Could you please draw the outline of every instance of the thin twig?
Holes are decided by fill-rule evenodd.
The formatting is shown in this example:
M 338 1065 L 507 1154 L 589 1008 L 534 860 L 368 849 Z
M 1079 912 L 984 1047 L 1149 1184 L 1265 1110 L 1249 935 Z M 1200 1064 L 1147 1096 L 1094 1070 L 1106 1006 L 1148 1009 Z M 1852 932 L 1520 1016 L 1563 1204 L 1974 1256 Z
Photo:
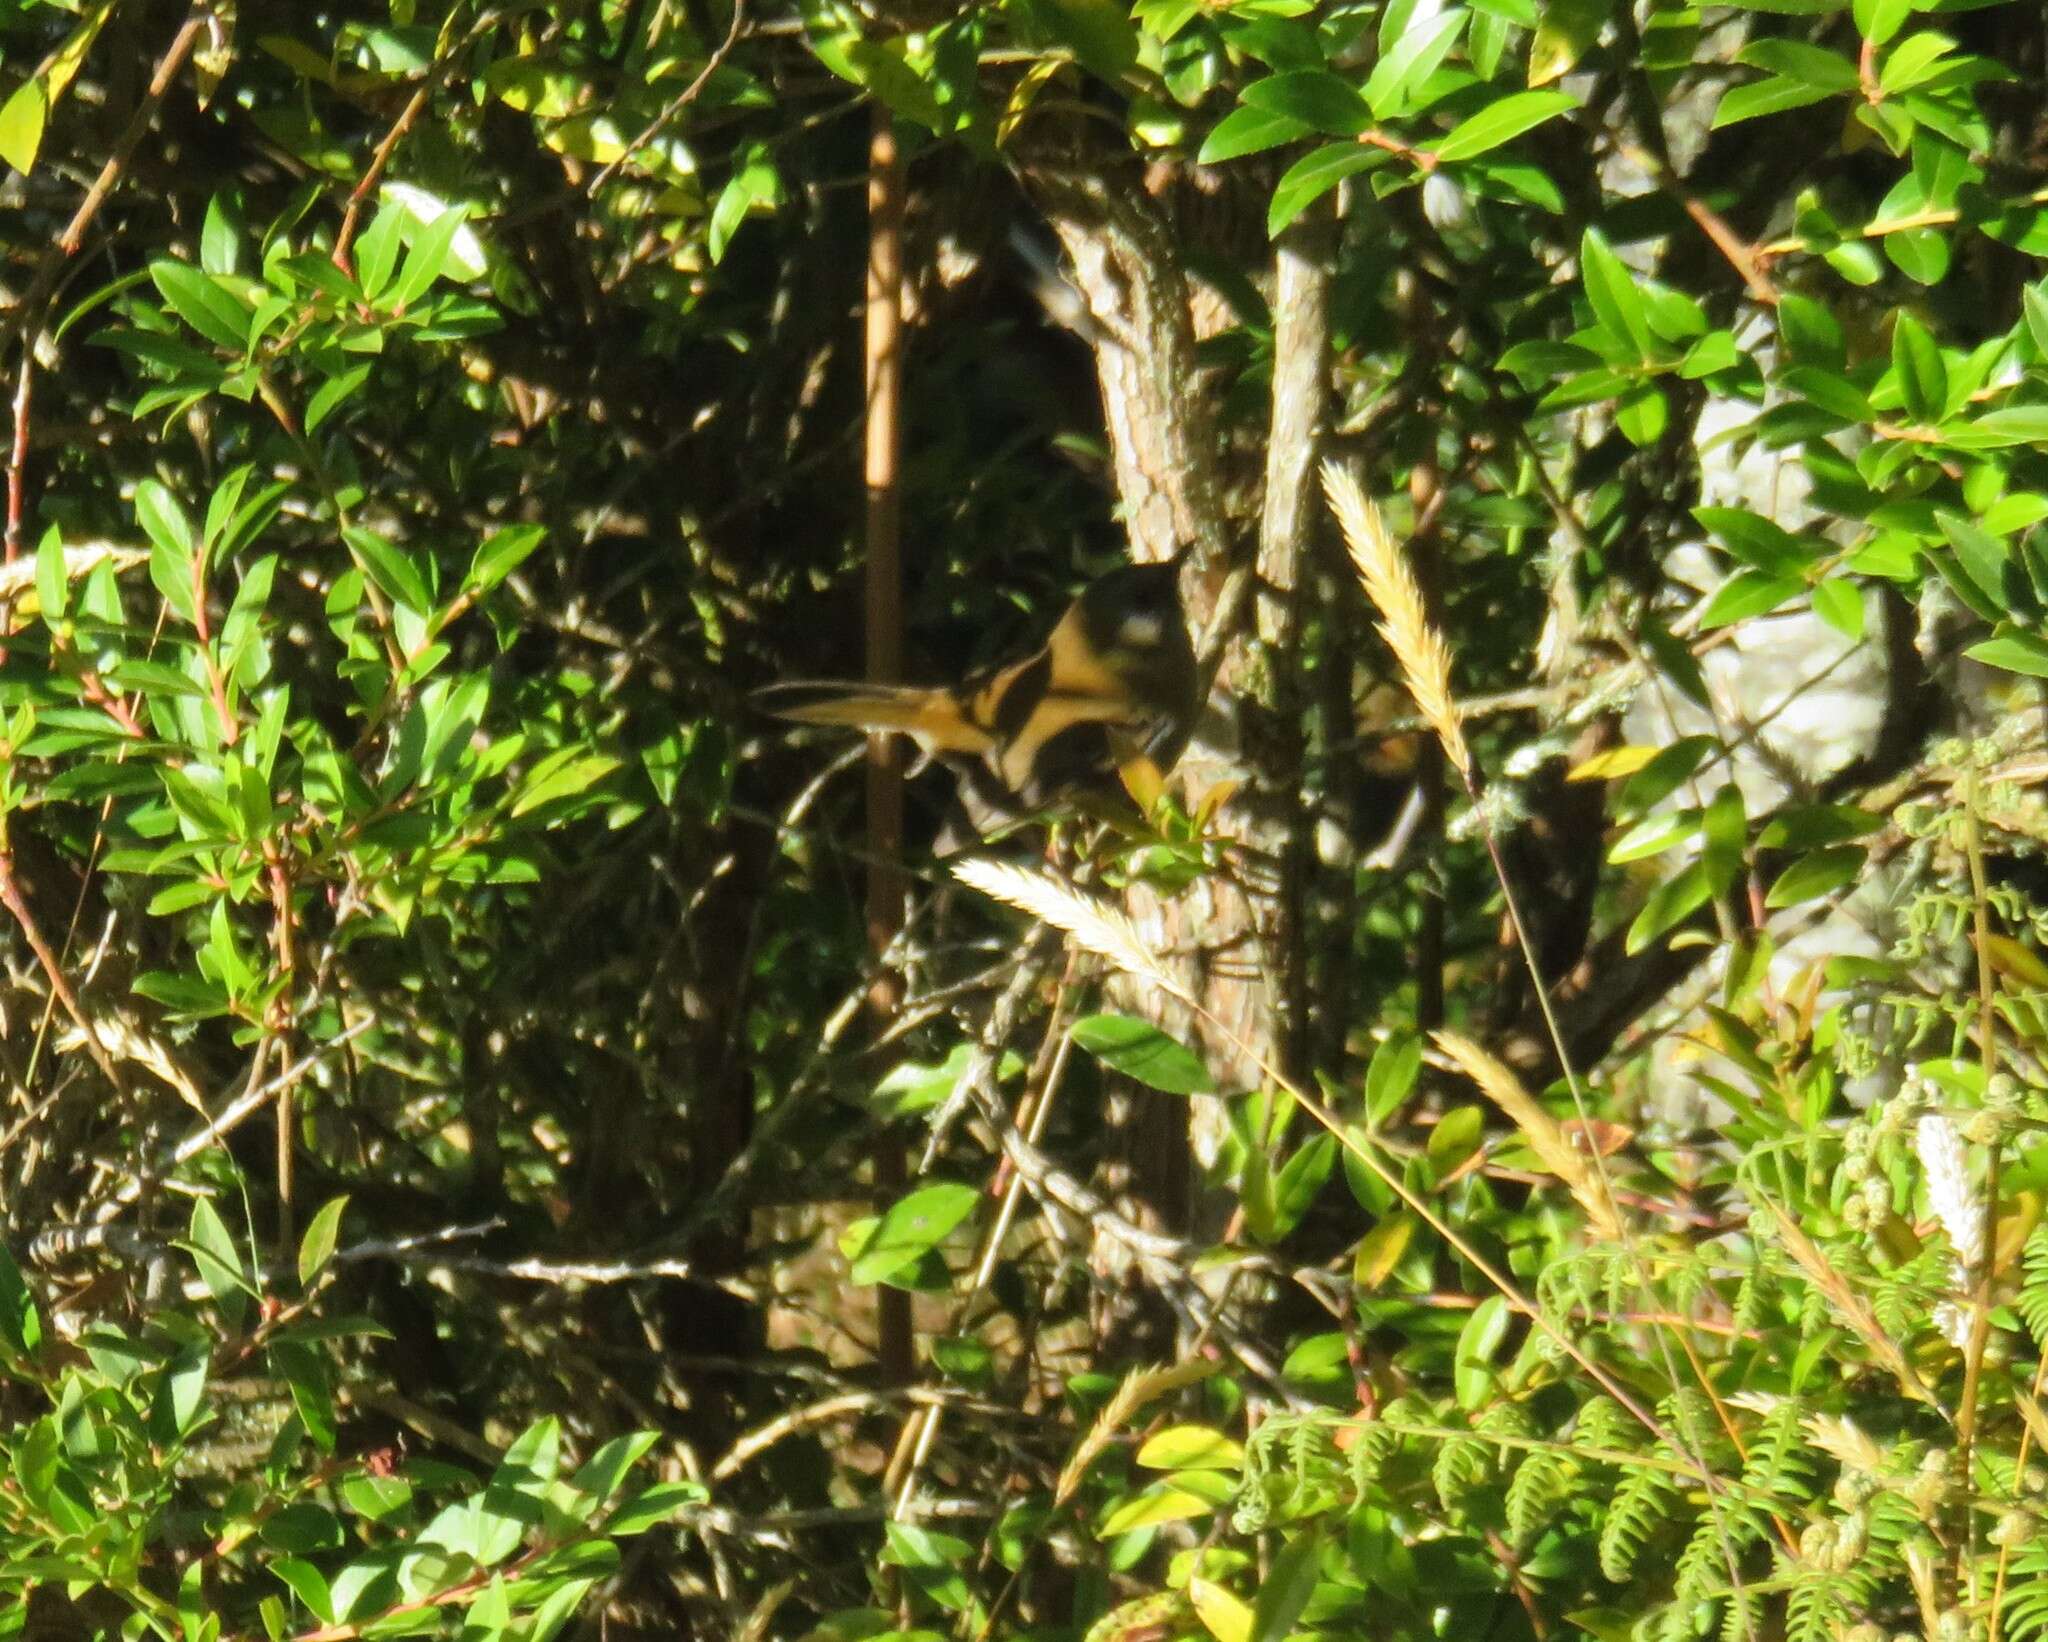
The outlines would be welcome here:
M 71 219 L 50 251 L 46 253 L 26 289 L 0 323 L 0 339 L 33 327 L 82 241 L 85 233 L 118 182 L 175 77 L 188 58 L 204 26 L 209 8 L 195 5 L 157 66 L 147 91 Z
M 125 1097 L 129 1090 L 103 1045 L 89 1015 L 85 1012 L 55 953 L 44 936 L 20 888 L 15 872 L 11 846 L 0 840 L 0 903 L 15 918 L 55 993 L 81 1034 L 89 1055 L 115 1091 Z
M 429 67 L 423 80 L 373 153 L 370 165 L 349 195 L 331 259 L 344 273 L 350 273 L 349 254 L 364 204 L 377 188 L 398 144 L 402 141 L 463 52 L 499 20 L 496 7 L 483 12 L 464 37 Z
M 658 135 L 679 114 L 695 100 L 740 37 L 744 12 L 743 0 L 734 0 L 732 16 L 725 38 L 709 57 L 699 74 L 632 139 L 617 157 L 596 173 L 585 190 L 586 197 L 594 199 L 606 184 L 610 182 L 629 159 Z

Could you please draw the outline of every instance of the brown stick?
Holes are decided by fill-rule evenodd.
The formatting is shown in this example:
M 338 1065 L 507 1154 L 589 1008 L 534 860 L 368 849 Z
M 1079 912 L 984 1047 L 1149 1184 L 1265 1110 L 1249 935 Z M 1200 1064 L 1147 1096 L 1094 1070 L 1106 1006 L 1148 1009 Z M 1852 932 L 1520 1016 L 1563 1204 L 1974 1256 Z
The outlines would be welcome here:
M 25 470 L 34 361 L 35 338 L 31 337 L 24 343 L 12 407 L 13 421 L 6 481 L 6 516 L 4 546 L 5 563 L 14 563 L 20 555 L 25 501 Z
M 869 682 L 894 683 L 902 672 L 900 497 L 903 169 L 888 110 L 875 105 L 869 155 L 869 257 L 867 266 L 865 360 L 867 403 L 864 473 L 866 486 L 865 671 Z M 871 855 L 867 878 L 867 927 L 870 946 L 878 956 L 888 950 L 900 929 L 907 878 L 901 867 L 904 795 L 895 742 L 876 734 L 869 739 L 866 786 L 867 842 Z M 906 1384 L 912 1373 L 912 1326 L 907 1293 L 883 1284 L 878 1291 L 878 1345 L 883 1385 Z M 907 1178 L 900 1142 L 885 1133 L 874 1154 L 877 1193 L 890 1197 L 902 1190 Z M 886 1019 L 901 1006 L 901 977 L 884 968 L 868 993 L 871 1010 Z
M 1310 544 L 1319 510 L 1316 470 L 1325 430 L 1328 383 L 1329 302 L 1333 284 L 1329 210 L 1313 208 L 1282 234 L 1275 247 L 1273 380 L 1258 557 L 1260 636 L 1272 664 L 1276 791 L 1295 796 L 1285 831 L 1273 940 L 1282 980 L 1274 995 L 1280 1018 L 1276 1035 L 1282 1066 L 1291 1076 L 1306 1077 L 1309 1054 L 1309 908 L 1315 861 L 1312 845 L 1314 821 L 1303 800 L 1306 746 L 1302 727 L 1306 708 L 1299 634 L 1308 591 Z
M 64 973 L 59 960 L 38 925 L 15 876 L 11 849 L 0 843 L 0 903 L 15 918 L 53 989 L 82 1035 L 86 1048 L 99 1070 L 117 1092 L 126 1095 L 126 1085 L 100 1041 L 93 1024 Z
M 0 333 L 8 336 L 34 324 L 57 285 L 69 258 L 77 253 L 85 233 L 118 182 L 168 89 L 190 54 L 204 26 L 206 11 L 195 7 L 158 64 L 145 95 L 55 246 L 45 255 L 27 289 L 9 311 Z

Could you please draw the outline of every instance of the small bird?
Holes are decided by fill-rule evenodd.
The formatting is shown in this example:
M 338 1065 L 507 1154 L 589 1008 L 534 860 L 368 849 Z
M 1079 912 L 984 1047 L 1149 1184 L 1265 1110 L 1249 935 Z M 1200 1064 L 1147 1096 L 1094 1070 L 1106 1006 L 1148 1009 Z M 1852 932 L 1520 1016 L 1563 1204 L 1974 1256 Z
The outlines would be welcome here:
M 1121 567 L 1096 579 L 1077 595 L 1035 654 L 951 686 L 928 688 L 827 681 L 782 683 L 754 693 L 758 707 L 784 720 L 901 733 L 957 774 L 969 818 L 984 832 L 1039 812 L 1066 797 L 1104 788 L 1117 776 L 1134 795 L 1153 793 L 1188 743 L 1199 706 L 1197 664 L 1178 593 L 1178 570 L 1185 552 L 1168 561 Z

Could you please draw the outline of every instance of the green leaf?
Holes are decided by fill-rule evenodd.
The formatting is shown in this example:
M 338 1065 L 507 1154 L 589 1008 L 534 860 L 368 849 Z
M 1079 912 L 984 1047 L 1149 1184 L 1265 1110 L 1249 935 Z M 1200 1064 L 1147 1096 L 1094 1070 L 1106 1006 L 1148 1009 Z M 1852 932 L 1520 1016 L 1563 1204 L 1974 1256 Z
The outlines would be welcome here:
M 1942 441 L 1959 449 L 1969 450 L 2003 448 L 2018 445 L 2048 445 L 2048 405 L 2029 404 L 2007 406 L 1948 424 L 1941 429 Z
M 1726 894 L 1744 865 L 1744 849 L 1747 835 L 1745 806 L 1739 789 L 1731 781 L 1722 786 L 1701 814 L 1702 848 L 1700 862 L 1712 894 Z
M 1581 239 L 1581 283 L 1600 325 L 1619 343 L 1632 348 L 1637 358 L 1648 362 L 1656 352 L 1644 302 L 1635 276 L 1617 256 L 1597 229 L 1588 228 Z
M 1796 861 L 1777 878 L 1766 897 L 1766 907 L 1775 909 L 1794 905 L 1824 896 L 1854 881 L 1860 873 L 1866 860 L 1866 850 L 1856 846 L 1837 846 L 1819 850 Z
M 1459 1404 L 1468 1410 L 1480 1407 L 1491 1396 L 1498 1376 L 1493 1364 L 1514 1317 L 1502 1295 L 1494 1294 L 1481 1301 L 1461 1328 L 1454 1353 L 1454 1390 Z
M 25 175 L 33 169 L 44 132 L 48 109 L 48 102 L 40 78 L 32 77 L 20 84 L 0 108 L 0 157 L 16 171 Z
M 1843 804 L 1794 805 L 1776 813 L 1758 834 L 1758 846 L 1767 849 L 1803 849 L 1853 840 L 1881 830 L 1886 825 L 1884 818 L 1853 805 Z
M 2048 280 L 2023 288 L 2023 301 L 2026 326 L 2037 353 L 2043 361 L 2048 361 Z
M 706 248 L 714 264 L 721 261 L 733 234 L 756 205 L 772 203 L 780 194 L 780 178 L 767 149 L 756 144 L 725 185 L 713 207 L 707 227 Z
M 655 1484 L 629 1497 L 605 1523 L 603 1531 L 609 1536 L 626 1537 L 667 1522 L 683 1509 L 703 1502 L 708 1495 L 701 1485 L 689 1482 L 671 1482 Z
M 223 195 L 217 193 L 209 200 L 202 226 L 200 246 L 200 267 L 208 274 L 234 274 L 238 272 L 241 244 L 240 226 Z
M 1232 110 L 1209 133 L 1197 155 L 1197 163 L 1206 166 L 1262 151 L 1296 140 L 1309 134 L 1314 127 L 1286 114 L 1247 105 Z
M 1817 365 L 1796 365 L 1779 374 L 1779 385 L 1845 422 L 1853 425 L 1876 421 L 1876 413 L 1867 396 L 1845 375 Z
M 1216 1087 L 1205 1065 L 1195 1053 L 1146 1021 L 1115 1014 L 1098 1014 L 1077 1020 L 1071 1029 L 1074 1042 L 1114 1070 L 1151 1088 L 1172 1094 L 1207 1094 Z
M 1812 591 L 1812 603 L 1816 614 L 1852 643 L 1860 642 L 1864 636 L 1866 612 L 1862 590 L 1856 583 L 1845 578 L 1827 578 L 1815 584 Z
M 1106 1540 L 1147 1527 L 1209 1516 L 1217 1510 L 1215 1502 L 1185 1489 L 1157 1484 L 1123 1502 L 1108 1513 L 1097 1530 L 1097 1538 Z
M 331 1625 L 337 1621 L 331 1590 L 325 1578 L 313 1564 L 294 1557 L 283 1557 L 273 1560 L 269 1565 L 272 1573 L 287 1585 L 302 1604 L 322 1622 Z
M 442 211 L 414 236 L 395 285 L 382 305 L 396 309 L 408 308 L 425 296 L 434 284 L 448 273 L 451 249 L 467 218 L 467 207 L 456 205 Z
M 1336 1141 L 1330 1134 L 1317 1134 L 1302 1145 L 1279 1170 L 1273 1180 L 1271 1241 L 1289 1234 L 1305 1215 L 1326 1182 L 1336 1161 Z
M 1855 63 L 1840 54 L 1809 44 L 1784 38 L 1770 38 L 1751 41 L 1736 54 L 1736 61 L 1833 93 L 1857 91 L 1861 84 Z
M 1955 50 L 1955 41 L 1933 31 L 1921 31 L 1907 37 L 1887 55 L 1879 70 L 1879 87 L 1888 95 L 1896 96 L 1924 83 L 1940 71 L 1939 60 Z
M 974 1210 L 981 1196 L 974 1188 L 954 1183 L 939 1183 L 914 1191 L 891 1206 L 877 1221 L 852 1261 L 850 1280 L 858 1285 L 879 1283 L 904 1271 L 947 1237 Z
M 1705 904 L 1712 892 L 1702 864 L 1696 861 L 1654 890 L 1629 928 L 1625 942 L 1626 954 L 1634 955 Z
M 1384 149 L 1351 144 L 1329 144 L 1303 155 L 1279 179 L 1269 205 L 1267 226 L 1269 237 L 1277 235 L 1313 202 L 1348 177 L 1386 164 L 1390 157 Z
M 188 264 L 171 260 L 158 260 L 150 265 L 151 278 L 173 310 L 200 335 L 219 346 L 240 353 L 247 345 L 251 316 L 249 308 L 213 277 Z
M 1544 0 L 1542 15 L 1531 42 L 1526 79 L 1531 87 L 1541 87 L 1567 74 L 1596 41 L 1615 8 L 1616 0 Z
M 195 1200 L 189 1223 L 187 1251 L 193 1255 L 199 1276 L 213 1298 L 222 1301 L 238 1293 L 254 1297 L 257 1292 L 246 1271 L 236 1244 L 210 1199 L 202 1197 Z
M 311 438 L 332 413 L 356 393 L 367 379 L 373 367 L 371 362 L 366 361 L 330 378 L 314 393 L 305 413 L 303 427 L 306 435 Z
M 1914 0 L 1852 0 L 1852 13 L 1859 32 L 1874 46 L 1881 46 L 1894 36 L 1911 15 L 1914 8 Z
M 1366 1073 L 1364 1103 L 1368 1121 L 1375 1125 L 1383 1124 L 1411 1095 L 1417 1083 L 1421 1063 L 1422 1045 L 1418 1034 L 1398 1030 L 1390 1033 L 1376 1048 Z
M 35 583 L 42 619 L 47 626 L 60 623 L 64 618 L 68 593 L 69 564 L 65 554 L 61 532 L 53 526 L 44 535 L 36 552 Z
M 1464 9 L 1450 6 L 1424 22 L 1411 22 L 1372 70 L 1363 89 L 1363 98 L 1376 119 L 1386 120 L 1411 110 L 1421 88 L 1456 44 L 1470 15 Z
M 509 812 L 513 818 L 518 818 L 553 802 L 579 795 L 622 766 L 622 761 L 613 755 L 591 753 L 573 747 L 558 750 L 539 761 L 521 785 Z
M 1135 1455 L 1135 1463 L 1140 1467 L 1157 1470 L 1196 1469 L 1234 1470 L 1243 1467 L 1244 1453 L 1240 1444 L 1220 1431 L 1204 1426 L 1182 1424 L 1161 1429 L 1147 1439 Z
M 1906 411 L 1916 422 L 1934 423 L 1945 414 L 1947 395 L 1947 376 L 1938 345 L 1923 325 L 1909 313 L 1900 310 L 1895 321 L 1893 340 L 1893 373 Z
M 1804 590 L 1804 580 L 1797 576 L 1771 576 L 1761 571 L 1746 569 L 1731 577 L 1717 589 L 1701 612 L 1698 624 L 1700 631 L 1710 631 L 1776 609 Z
M 608 1499 L 630 1471 L 658 1440 L 658 1433 L 642 1431 L 608 1439 L 570 1479 L 572 1487 L 598 1501 Z
M 403 244 L 403 234 L 412 214 L 394 200 L 382 204 L 370 224 L 355 243 L 356 289 L 335 289 L 336 282 L 347 279 L 339 270 L 304 268 L 302 276 L 345 302 L 359 296 L 367 302 L 379 303 L 395 267 Z M 299 265 L 294 263 L 294 272 L 301 272 Z
M 1460 123 L 1435 146 L 1436 158 L 1444 163 L 1466 160 L 1491 150 L 1578 105 L 1577 100 L 1566 93 L 1554 91 L 1528 91 L 1510 95 L 1492 103 Z
M 1317 1586 L 1324 1545 L 1319 1532 L 1296 1529 L 1276 1556 L 1259 1587 L 1253 1606 L 1249 1642 L 1282 1642 L 1293 1633 Z
M 8 1355 L 17 1359 L 29 1356 L 38 1351 L 42 1339 L 39 1315 L 20 1268 L 4 1244 L 0 1244 L 0 1346 L 4 1346 Z
M 1839 373 L 1846 368 L 1847 356 L 1844 332 L 1832 312 L 1817 300 L 1795 292 L 1782 293 L 1777 312 L 1781 336 L 1788 353 L 1796 363 L 1814 365 Z
M 1886 256 L 1906 275 L 1921 285 L 1935 285 L 1947 276 L 1951 259 L 1951 247 L 1947 236 L 1938 229 L 1929 227 L 1895 232 L 1885 236 L 1882 243 Z
M 1127 7 L 1112 0 L 1033 0 L 1032 11 L 1043 27 L 1072 49 L 1078 60 L 1093 73 L 1114 84 L 1137 65 L 1139 41 Z
M 1695 774 L 1711 755 L 1719 751 L 1719 744 L 1712 736 L 1697 735 L 1683 738 L 1660 750 L 1651 760 L 1626 781 L 1616 801 L 1617 813 L 1638 814 L 1659 803 Z
M 138 522 L 155 546 L 178 562 L 188 566 L 195 552 L 195 540 L 191 520 L 176 497 L 154 478 L 140 481 L 135 492 L 135 505 Z
M 1772 77 L 1764 80 L 1730 88 L 1721 99 L 1712 118 L 1711 128 L 1715 129 L 1811 104 L 1832 95 L 1830 91 L 1806 82 L 1782 77 Z
M 1694 837 L 1700 828 L 1701 815 L 1697 809 L 1655 813 L 1626 830 L 1609 849 L 1607 857 L 1610 864 L 1617 865 L 1652 857 Z
M 1985 602 L 2002 615 L 2008 609 L 2006 580 L 2014 568 L 2011 548 L 1967 518 L 1946 510 L 1936 510 L 1936 523 L 1955 551 L 1960 566 Z
M 349 1198 L 344 1194 L 325 1202 L 311 1220 L 301 1241 L 297 1259 L 297 1273 L 302 1290 L 310 1289 L 331 1258 L 337 1245 L 339 1226 Z
M 2034 677 L 2048 678 L 2048 641 L 2036 634 L 2012 629 L 1968 647 L 1965 653 L 1973 659 L 2001 669 Z
M 1668 428 L 1669 404 L 1662 389 L 1657 384 L 1645 382 L 1634 387 L 1617 402 L 1614 411 L 1616 425 L 1628 440 L 1639 448 L 1655 444 Z
M 433 603 L 425 576 L 413 556 L 371 531 L 358 527 L 344 527 L 342 534 L 357 561 L 380 590 L 395 603 L 404 605 L 421 615 L 430 612 Z
M 546 526 L 537 524 L 525 524 L 505 527 L 495 532 L 479 546 L 465 581 L 465 586 L 478 595 L 487 592 L 498 585 L 542 544 L 546 537 Z
M 1363 99 L 1347 82 L 1324 69 L 1290 70 L 1252 83 L 1241 94 L 1241 102 L 1248 107 L 1285 116 L 1311 128 L 1333 136 L 1355 137 L 1371 127 L 1374 115 Z
M 1734 556 L 1748 565 L 1767 574 L 1782 577 L 1799 575 L 1813 560 L 1814 551 L 1773 521 L 1746 509 L 1729 507 L 1694 507 L 1692 516 Z

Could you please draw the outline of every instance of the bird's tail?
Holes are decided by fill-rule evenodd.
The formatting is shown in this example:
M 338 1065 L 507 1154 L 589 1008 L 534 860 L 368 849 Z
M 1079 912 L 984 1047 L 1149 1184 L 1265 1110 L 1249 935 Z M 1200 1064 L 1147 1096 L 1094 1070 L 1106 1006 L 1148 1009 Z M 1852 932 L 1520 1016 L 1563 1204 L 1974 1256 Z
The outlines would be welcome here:
M 754 706 L 778 718 L 802 723 L 901 733 L 913 737 L 929 753 L 985 754 L 994 744 L 993 736 L 969 720 L 957 699 L 944 689 L 824 681 L 791 681 L 766 687 L 753 693 Z

